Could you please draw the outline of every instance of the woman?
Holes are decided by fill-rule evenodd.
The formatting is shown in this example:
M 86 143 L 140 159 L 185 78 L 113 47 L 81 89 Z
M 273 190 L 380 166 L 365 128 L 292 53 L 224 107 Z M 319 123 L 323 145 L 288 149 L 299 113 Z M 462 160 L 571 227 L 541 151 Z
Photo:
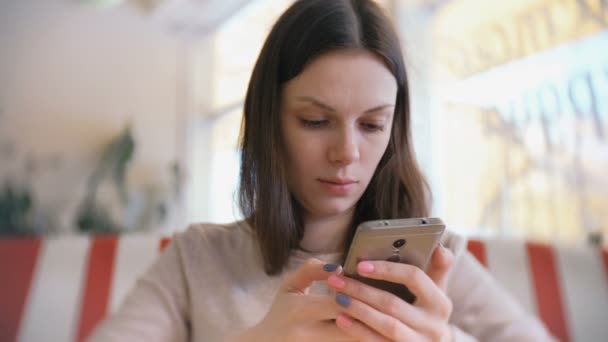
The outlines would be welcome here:
M 415 160 L 410 135 L 409 91 L 399 40 L 388 20 L 374 2 L 367 0 L 305 0 L 294 3 L 275 24 L 260 54 L 249 85 L 244 110 L 240 205 L 246 220 L 229 225 L 195 225 L 175 237 L 163 255 L 139 281 L 119 311 L 98 329 L 92 340 L 215 341 L 230 339 L 241 341 L 364 341 L 533 340 L 550 340 L 544 328 L 501 289 L 465 250 L 465 240 L 448 232 L 433 255 L 426 274 L 413 266 L 380 261 L 359 263 L 358 272 L 363 276 L 404 284 L 418 297 L 412 305 L 389 293 L 342 276 L 340 265 L 357 225 L 365 220 L 428 216 L 429 192 Z

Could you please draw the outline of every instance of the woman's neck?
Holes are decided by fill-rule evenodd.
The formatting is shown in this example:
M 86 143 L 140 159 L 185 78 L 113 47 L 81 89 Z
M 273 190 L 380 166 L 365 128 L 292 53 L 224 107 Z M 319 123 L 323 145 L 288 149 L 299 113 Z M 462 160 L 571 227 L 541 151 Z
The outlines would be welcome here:
M 354 210 L 351 210 L 347 212 L 336 216 L 318 218 L 310 217 L 306 217 L 304 225 L 304 235 L 299 246 L 303 249 L 315 253 L 330 253 L 341 252 L 343 248 L 345 239 L 349 228 L 351 224 Z

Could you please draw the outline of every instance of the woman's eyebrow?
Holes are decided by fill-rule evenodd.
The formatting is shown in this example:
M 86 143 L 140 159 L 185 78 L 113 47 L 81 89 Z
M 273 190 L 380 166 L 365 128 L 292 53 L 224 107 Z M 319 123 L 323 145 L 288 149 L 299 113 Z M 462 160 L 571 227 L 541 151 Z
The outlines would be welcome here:
M 328 105 L 320 101 L 319 100 L 309 96 L 299 96 L 295 98 L 297 99 L 296 100 L 304 102 L 307 102 L 315 106 L 331 112 L 337 112 L 335 109 Z
M 295 99 L 303 102 L 307 102 L 315 106 L 328 111 L 331 112 L 337 112 L 337 110 L 319 100 L 309 96 L 299 96 Z M 379 111 L 387 108 L 391 108 L 395 106 L 394 104 L 383 104 L 385 105 L 380 105 L 364 111 L 364 113 L 370 113 Z
M 389 108 L 393 108 L 396 106 L 392 104 L 384 104 L 386 105 L 381 105 L 367 110 L 363 113 L 371 113 L 376 112 Z

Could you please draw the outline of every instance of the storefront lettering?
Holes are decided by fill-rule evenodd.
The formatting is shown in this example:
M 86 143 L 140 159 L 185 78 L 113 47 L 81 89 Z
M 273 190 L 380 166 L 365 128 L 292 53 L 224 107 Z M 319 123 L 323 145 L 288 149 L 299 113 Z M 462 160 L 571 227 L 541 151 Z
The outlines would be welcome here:
M 484 111 L 499 113 L 505 126 L 502 130 L 506 132 L 507 128 L 519 132 L 524 132 L 527 127 L 537 124 L 542 125 L 543 138 L 548 152 L 552 152 L 557 148 L 562 148 L 564 143 L 572 143 L 572 134 L 578 134 L 576 129 L 570 125 L 564 127 L 563 122 L 571 123 L 585 121 L 593 128 L 591 134 L 585 136 L 585 139 L 593 139 L 603 145 L 608 145 L 608 138 L 605 133 L 608 126 L 608 113 L 602 113 L 600 106 L 600 91 L 598 86 L 604 77 L 604 83 L 608 84 L 608 68 L 604 74 L 596 73 L 590 70 L 575 74 L 569 79 L 562 81 L 551 81 L 534 90 L 522 93 L 519 99 L 511 99 L 500 104 L 493 108 L 488 108 Z M 602 95 L 604 100 L 608 98 L 608 93 Z M 605 87 L 602 92 L 608 92 Z
M 451 73 L 460 77 L 464 77 L 478 73 L 499 65 L 547 50 L 558 45 L 585 37 L 608 28 L 608 0 L 550 0 L 541 5 L 534 6 L 517 13 L 507 14 L 504 19 L 493 21 L 461 36 L 452 36 L 449 27 L 438 31 L 438 55 L 439 63 L 445 65 Z

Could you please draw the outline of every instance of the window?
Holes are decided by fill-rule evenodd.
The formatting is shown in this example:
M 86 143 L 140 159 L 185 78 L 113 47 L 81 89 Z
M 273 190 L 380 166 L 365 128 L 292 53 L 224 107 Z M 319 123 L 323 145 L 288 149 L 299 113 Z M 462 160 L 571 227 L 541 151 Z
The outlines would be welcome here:
M 589 232 L 608 232 L 608 185 L 604 171 L 608 168 L 608 97 L 600 95 L 608 93 L 608 22 L 605 9 L 585 1 L 565 0 L 549 0 L 529 2 L 496 2 L 460 0 L 450 2 L 434 14 L 434 98 L 438 100 L 434 117 L 434 138 L 439 146 L 433 155 L 437 181 L 435 191 L 442 203 L 438 211 L 446 221 L 471 233 L 524 235 L 532 238 L 571 241 L 582 240 Z
M 267 35 L 276 19 L 293 2 L 286 0 L 254 0 L 222 26 L 212 37 L 211 51 L 212 76 L 206 80 L 211 82 L 211 98 L 195 134 L 194 149 L 198 151 L 194 155 L 192 195 L 190 199 L 188 221 L 229 222 L 241 218 L 236 199 L 240 163 L 237 143 L 242 115 L 242 107 L 249 79 L 259 52 Z

